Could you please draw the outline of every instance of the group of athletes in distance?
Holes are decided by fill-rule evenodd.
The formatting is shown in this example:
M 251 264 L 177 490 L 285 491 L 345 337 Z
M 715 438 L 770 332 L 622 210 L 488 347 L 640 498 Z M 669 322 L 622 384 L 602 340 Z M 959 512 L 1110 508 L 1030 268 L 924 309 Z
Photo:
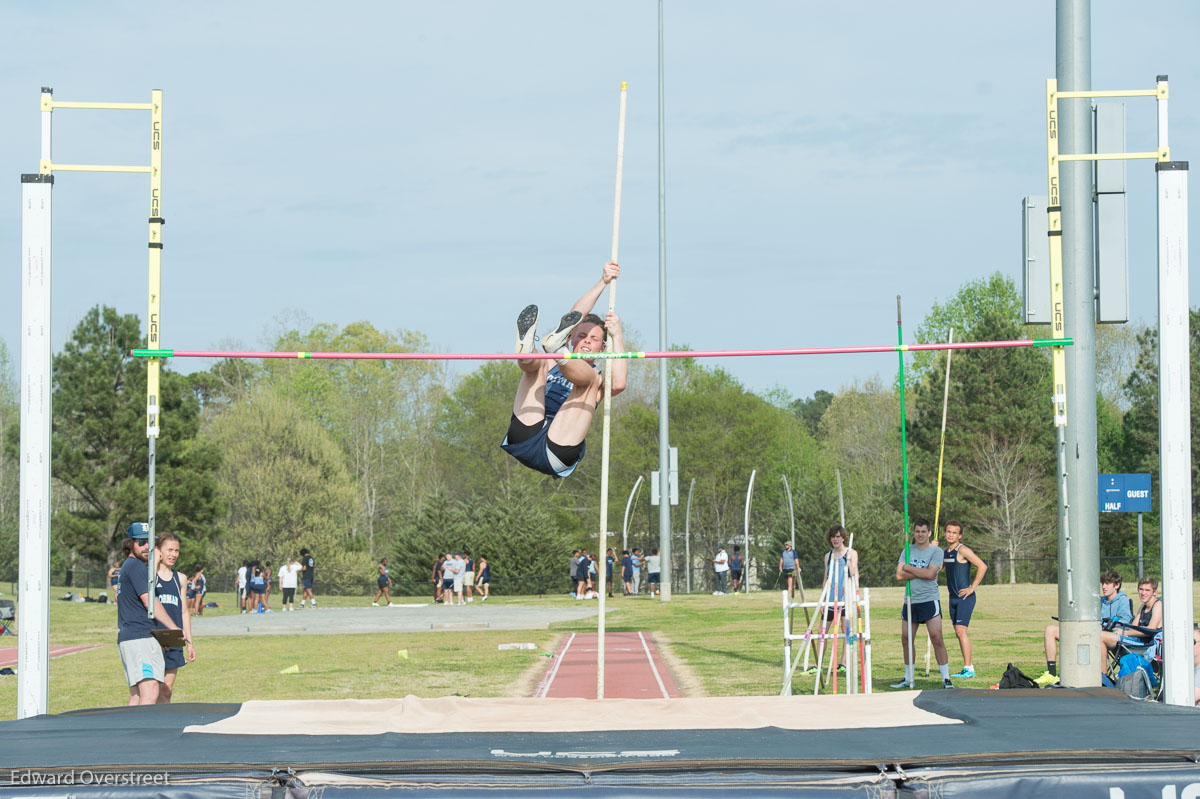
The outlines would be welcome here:
M 270 602 L 274 576 L 278 579 L 277 587 L 282 591 L 282 612 L 295 611 L 295 592 L 302 581 L 303 590 L 300 606 L 303 610 L 308 602 L 315 609 L 317 605 L 314 590 L 315 560 L 307 548 L 300 548 L 299 560 L 291 556 L 279 567 L 277 576 L 270 562 L 244 561 L 236 572 L 237 600 L 242 614 L 257 613 L 271 613 Z
M 900 556 L 894 579 L 910 586 L 909 594 L 901 610 L 901 642 L 905 667 L 904 678 L 890 686 L 895 689 L 914 688 L 915 670 L 909 645 L 910 626 L 925 626 L 945 688 L 953 688 L 952 678 L 970 679 L 976 677 L 968 628 L 976 600 L 976 590 L 986 574 L 988 566 L 962 541 L 963 525 L 955 520 L 948 520 L 943 527 L 947 546 L 944 550 L 932 540 L 932 529 L 928 519 L 915 518 L 912 525 L 913 545 Z M 830 549 L 824 556 L 824 583 L 836 588 L 827 598 L 829 615 L 834 613 L 832 605 L 840 604 L 844 615 L 846 578 L 858 578 L 858 554 L 848 544 L 847 531 L 840 525 L 834 525 L 825 533 Z M 952 676 L 949 671 L 949 659 L 943 636 L 942 615 L 937 576 L 944 566 L 949 594 L 948 613 L 963 656 L 964 667 Z M 800 570 L 795 551 L 790 542 L 785 544 L 779 563 L 781 578 L 786 578 L 788 594 L 794 596 L 794 583 Z M 909 625 L 909 606 L 913 616 Z M 972 566 L 976 573 L 971 577 Z
M 481 555 L 477 562 L 468 550 L 460 552 L 447 552 L 438 556 L 434 563 L 432 574 L 432 581 L 434 592 L 434 604 L 453 605 L 463 605 L 474 601 L 474 592 L 478 592 L 482 603 L 490 599 L 490 565 L 486 557 Z M 381 568 L 379 578 L 380 591 L 384 590 L 384 580 L 387 576 L 385 570 Z M 386 566 L 385 559 L 382 566 Z

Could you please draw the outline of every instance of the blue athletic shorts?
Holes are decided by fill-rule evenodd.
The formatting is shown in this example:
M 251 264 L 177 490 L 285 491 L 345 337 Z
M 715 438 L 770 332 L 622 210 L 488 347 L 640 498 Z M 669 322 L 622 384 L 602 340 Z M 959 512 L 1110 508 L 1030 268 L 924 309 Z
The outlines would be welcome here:
M 184 652 L 182 647 L 167 648 L 163 650 L 164 666 L 167 669 L 183 667 L 186 663 Z
M 965 599 L 952 595 L 950 596 L 948 608 L 949 612 L 949 617 L 953 625 L 958 626 L 969 626 L 971 618 L 976 602 L 976 595 L 973 593 Z
M 563 464 L 548 447 L 548 435 L 549 425 L 547 424 L 531 438 L 517 444 L 510 444 L 507 434 L 501 444 L 501 447 L 520 462 L 530 468 L 556 478 L 564 478 L 571 475 L 586 452 L 586 443 L 582 444 L 578 458 L 572 464 Z
M 649 573 L 648 580 L 648 584 L 660 584 L 661 582 L 660 577 L 661 573 Z
M 920 624 L 941 616 L 940 602 L 936 600 L 926 602 L 912 603 L 913 619 L 913 624 Z M 907 622 L 908 618 L 907 613 L 908 605 L 906 601 L 901 608 L 901 619 Z

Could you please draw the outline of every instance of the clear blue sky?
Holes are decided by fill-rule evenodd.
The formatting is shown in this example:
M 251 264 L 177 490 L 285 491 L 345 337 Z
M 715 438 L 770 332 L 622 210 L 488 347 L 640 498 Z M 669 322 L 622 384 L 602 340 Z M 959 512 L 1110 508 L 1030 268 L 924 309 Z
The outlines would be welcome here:
M 207 3 L 9 2 L 0 5 L 0 109 L 0 171 L 10 182 L 0 246 L 10 264 L 0 285 L 0 338 L 19 356 L 19 174 L 37 171 L 40 86 L 50 85 L 59 100 L 148 101 L 151 89 L 165 90 L 163 344 L 179 348 L 266 345 L 279 316 L 420 330 L 442 351 L 499 351 L 511 347 L 515 314 L 531 301 L 556 318 L 597 275 L 610 247 L 618 85 L 630 83 L 618 310 L 642 349 L 658 349 L 656 2 L 546 2 Z M 1048 0 L 989 3 L 749 3 L 667 0 L 666 23 L 669 339 L 701 350 L 894 342 L 894 297 L 903 293 L 907 329 L 967 280 L 1001 269 L 1020 282 L 1020 197 L 1044 192 L 1043 81 L 1054 72 L 1054 4 Z M 90 307 L 101 302 L 145 317 L 147 177 L 62 173 L 54 188 L 55 349 Z M 1200 162 L 1200 5 L 1190 0 L 1155 3 L 1153 13 L 1108 0 L 1092 3 L 1094 88 L 1150 88 L 1157 74 L 1170 74 L 1172 157 Z M 146 163 L 149 116 L 143 112 L 56 111 L 53 155 L 59 162 Z M 895 356 L 725 360 L 722 364 L 755 391 L 780 386 L 798 397 L 895 370 Z M 1153 168 L 1138 161 L 1129 167 L 1133 315 L 1151 322 L 1156 310 Z M 1140 99 L 1129 108 L 1129 149 L 1154 149 L 1154 102 Z

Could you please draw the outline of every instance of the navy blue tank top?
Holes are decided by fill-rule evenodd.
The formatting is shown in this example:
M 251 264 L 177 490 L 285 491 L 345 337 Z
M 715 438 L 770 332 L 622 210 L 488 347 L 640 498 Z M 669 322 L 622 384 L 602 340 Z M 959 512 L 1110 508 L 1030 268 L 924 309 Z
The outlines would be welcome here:
M 947 551 L 944 563 L 944 568 L 946 575 L 946 583 L 951 597 L 957 597 L 960 590 L 971 585 L 970 569 L 972 565 L 967 561 L 959 558 L 960 545 Z
M 165 580 L 160 575 L 156 575 L 155 596 L 162 604 L 168 615 L 177 627 L 182 628 L 183 620 L 183 606 L 179 589 L 178 572 L 172 572 L 172 578 Z M 154 625 L 155 629 L 166 629 L 165 625 L 155 620 Z

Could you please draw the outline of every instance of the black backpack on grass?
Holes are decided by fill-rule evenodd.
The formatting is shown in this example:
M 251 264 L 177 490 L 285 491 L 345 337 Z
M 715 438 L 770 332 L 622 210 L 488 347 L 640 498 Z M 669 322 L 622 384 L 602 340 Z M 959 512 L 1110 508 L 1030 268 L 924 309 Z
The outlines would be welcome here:
M 1040 687 L 1035 681 L 1023 673 L 1014 665 L 1010 663 L 1003 675 L 998 684 L 998 688 L 1003 689 L 1035 689 Z

